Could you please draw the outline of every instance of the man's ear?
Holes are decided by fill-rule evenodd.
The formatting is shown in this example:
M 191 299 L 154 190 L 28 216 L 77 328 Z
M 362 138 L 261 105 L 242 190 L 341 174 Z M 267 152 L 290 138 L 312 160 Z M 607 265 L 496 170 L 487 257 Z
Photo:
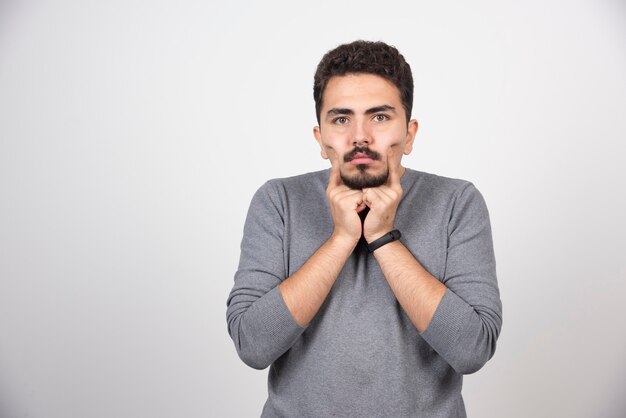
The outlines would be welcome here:
M 415 118 L 409 121 L 408 126 L 403 152 L 405 155 L 409 155 L 412 152 L 414 140 L 419 127 L 418 122 Z
M 320 128 L 318 125 L 313 128 L 313 132 L 314 136 L 320 147 L 320 153 L 322 158 L 325 159 L 329 159 L 328 155 L 325 149 L 325 147 L 322 141 L 321 133 Z

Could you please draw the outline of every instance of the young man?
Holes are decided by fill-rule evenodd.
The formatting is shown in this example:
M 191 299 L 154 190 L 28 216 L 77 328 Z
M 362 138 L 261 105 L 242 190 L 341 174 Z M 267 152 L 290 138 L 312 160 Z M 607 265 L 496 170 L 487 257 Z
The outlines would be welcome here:
M 240 263 L 228 302 L 227 318 L 229 330 L 242 361 L 258 370 L 270 366 L 267 402 L 263 410 L 263 417 L 383 416 L 388 417 L 462 417 L 466 414 L 461 393 L 462 375 L 478 371 L 494 353 L 502 321 L 489 219 L 483 198 L 471 183 L 411 170 L 400 165 L 402 156 L 411 152 L 418 125 L 411 117 L 413 83 L 410 67 L 396 49 L 381 42 L 358 41 L 334 48 L 322 58 L 315 75 L 314 92 L 318 124 L 313 130 L 323 158 L 330 160 L 331 169 L 267 182 L 253 197 L 244 229 Z

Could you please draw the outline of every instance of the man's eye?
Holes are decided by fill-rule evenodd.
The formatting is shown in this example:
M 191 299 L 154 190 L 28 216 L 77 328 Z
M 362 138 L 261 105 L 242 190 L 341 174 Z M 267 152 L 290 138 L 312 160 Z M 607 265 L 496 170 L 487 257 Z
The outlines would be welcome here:
M 339 117 L 334 120 L 334 122 L 337 124 L 346 124 L 348 121 L 349 120 L 345 117 Z
M 374 120 L 378 122 L 382 122 L 387 120 L 389 119 L 388 116 L 381 114 L 374 116 Z

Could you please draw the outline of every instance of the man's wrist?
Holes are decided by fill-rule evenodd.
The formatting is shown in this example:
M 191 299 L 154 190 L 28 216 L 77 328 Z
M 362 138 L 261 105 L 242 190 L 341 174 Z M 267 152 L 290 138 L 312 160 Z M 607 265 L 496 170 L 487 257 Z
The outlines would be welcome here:
M 352 250 L 355 248 L 358 243 L 359 239 L 355 239 L 352 237 L 335 233 L 333 233 L 330 237 L 327 242 L 335 246 Z
M 396 229 L 392 226 L 389 227 L 384 229 L 378 232 L 376 232 L 372 234 L 364 234 L 363 238 L 364 238 L 367 243 L 369 244 L 381 238 L 389 233 L 390 231 Z

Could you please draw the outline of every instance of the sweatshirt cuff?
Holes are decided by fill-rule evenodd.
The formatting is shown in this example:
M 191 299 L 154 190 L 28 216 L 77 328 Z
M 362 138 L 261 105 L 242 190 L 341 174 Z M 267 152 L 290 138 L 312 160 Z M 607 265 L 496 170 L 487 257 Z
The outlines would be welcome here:
M 258 310 L 258 314 L 252 313 L 247 313 L 261 320 L 261 328 L 266 337 L 265 341 L 271 344 L 278 342 L 284 342 L 286 346 L 285 350 L 290 346 L 294 339 L 298 337 L 305 329 L 296 322 L 283 299 L 278 286 L 276 286 L 263 297 L 258 300 L 253 306 L 254 310 Z
M 440 355 L 446 359 L 455 358 L 454 354 L 461 331 L 464 329 L 473 312 L 473 308 L 456 294 L 449 289 L 447 289 L 442 298 L 428 327 L 421 335 L 424 340 Z

